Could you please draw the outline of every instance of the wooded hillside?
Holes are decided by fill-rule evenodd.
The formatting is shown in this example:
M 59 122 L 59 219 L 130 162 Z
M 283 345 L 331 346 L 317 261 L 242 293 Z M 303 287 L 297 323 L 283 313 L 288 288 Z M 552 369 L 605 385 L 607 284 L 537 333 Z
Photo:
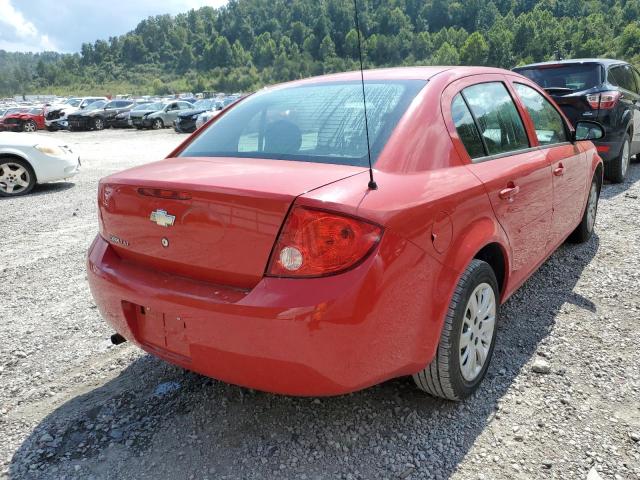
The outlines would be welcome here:
M 84 44 L 78 54 L 29 54 L 0 52 L 0 95 L 31 93 L 166 93 L 174 91 L 250 91 L 266 84 L 319 74 L 357 68 L 357 36 L 354 26 L 352 1 L 343 0 L 232 0 L 220 10 L 207 7 L 175 16 L 163 15 L 142 20 L 134 30 L 124 35 Z M 556 58 L 601 56 L 621 58 L 632 61 L 640 60 L 640 0 L 459 0 L 359 0 L 361 29 L 365 39 L 365 67 L 425 64 L 461 64 L 497 66 L 509 68 L 519 64 Z

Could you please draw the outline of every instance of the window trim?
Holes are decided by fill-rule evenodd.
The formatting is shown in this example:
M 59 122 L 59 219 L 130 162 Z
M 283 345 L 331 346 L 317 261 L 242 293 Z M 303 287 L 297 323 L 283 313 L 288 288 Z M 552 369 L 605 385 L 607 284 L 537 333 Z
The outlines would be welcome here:
M 552 103 L 536 88 L 520 81 L 512 81 L 513 89 L 515 94 L 518 95 L 518 99 L 522 106 L 524 111 L 529 118 L 534 129 L 534 133 L 539 147 L 551 147 L 559 145 L 572 144 L 571 140 L 566 140 L 563 142 L 541 145 L 538 137 L 533 120 L 516 89 L 516 85 L 522 85 L 530 88 L 540 94 L 555 111 L 559 116 L 563 125 L 565 133 L 565 137 L 568 139 L 572 138 L 572 131 L 569 127 L 562 112 Z
M 468 152 L 467 147 L 463 145 L 472 163 L 482 163 L 488 161 L 531 151 L 538 149 L 539 146 L 533 146 L 524 120 L 518 107 L 519 104 L 513 96 L 509 87 L 504 79 L 495 79 L 474 83 L 463 87 L 452 97 L 451 104 L 457 93 L 461 95 L 473 119 L 477 131 L 481 139 L 485 156 L 473 158 Z M 477 119 L 466 98 L 464 90 L 475 86 L 490 83 L 497 83 L 502 84 L 512 101 L 513 105 L 520 120 L 529 146 L 525 148 L 491 155 L 489 155 L 488 148 L 479 127 Z

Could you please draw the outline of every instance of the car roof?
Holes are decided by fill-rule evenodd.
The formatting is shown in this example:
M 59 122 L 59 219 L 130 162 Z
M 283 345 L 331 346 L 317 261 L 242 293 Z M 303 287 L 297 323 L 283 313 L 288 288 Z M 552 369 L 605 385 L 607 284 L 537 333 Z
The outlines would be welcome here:
M 597 58 L 584 58 L 580 59 L 571 59 L 550 61 L 535 63 L 516 67 L 512 70 L 518 71 L 516 70 L 527 68 L 537 67 L 544 66 L 577 64 L 581 64 L 594 63 L 602 65 L 606 67 L 613 65 L 620 64 L 625 64 L 629 63 L 622 60 Z
M 401 67 L 364 70 L 363 74 L 366 81 L 377 80 L 428 80 L 444 71 L 458 76 L 474 75 L 490 73 L 510 73 L 506 70 L 497 68 L 487 67 L 453 66 L 419 66 L 415 67 Z M 267 89 L 302 85 L 324 82 L 357 81 L 361 80 L 361 72 L 358 70 L 347 72 L 323 75 L 284 83 L 270 87 Z

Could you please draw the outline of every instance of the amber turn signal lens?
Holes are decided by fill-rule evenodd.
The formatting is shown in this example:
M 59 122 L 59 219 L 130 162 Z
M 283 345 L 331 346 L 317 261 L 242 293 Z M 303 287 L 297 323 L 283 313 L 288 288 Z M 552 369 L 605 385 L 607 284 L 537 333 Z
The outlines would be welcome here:
M 316 277 L 339 273 L 355 266 L 368 256 L 380 240 L 382 235 L 382 227 L 367 221 L 340 214 L 296 206 L 290 213 L 279 237 L 272 255 L 267 272 L 268 275 L 282 277 Z

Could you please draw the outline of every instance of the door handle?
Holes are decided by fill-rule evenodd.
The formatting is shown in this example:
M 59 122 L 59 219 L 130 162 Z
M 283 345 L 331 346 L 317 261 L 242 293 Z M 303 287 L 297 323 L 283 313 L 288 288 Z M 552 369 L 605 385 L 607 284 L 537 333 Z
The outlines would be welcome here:
M 562 163 L 560 163 L 557 168 L 556 167 L 553 171 L 553 174 L 556 176 L 562 176 L 564 173 L 564 167 Z
M 515 196 L 519 193 L 521 187 L 514 185 L 511 181 L 508 185 L 508 187 L 504 189 L 499 192 L 499 197 L 504 200 L 507 200 L 512 201 Z

